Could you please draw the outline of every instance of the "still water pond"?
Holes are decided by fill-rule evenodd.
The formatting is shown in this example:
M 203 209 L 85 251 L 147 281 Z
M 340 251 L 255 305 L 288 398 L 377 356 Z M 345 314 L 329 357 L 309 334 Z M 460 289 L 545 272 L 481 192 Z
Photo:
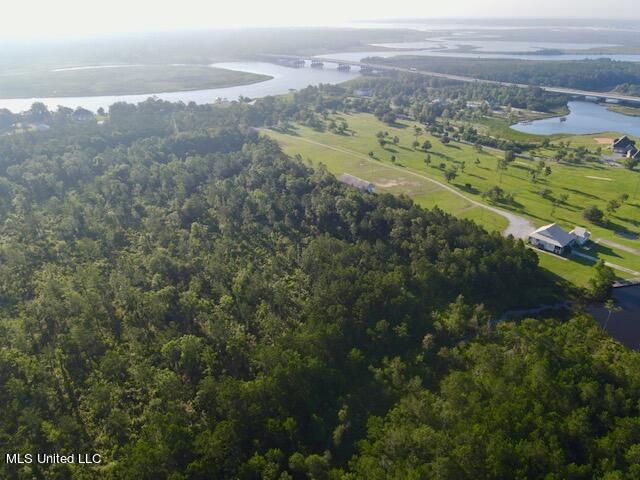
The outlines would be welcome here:
M 566 134 L 592 134 L 602 132 L 618 132 L 636 136 L 640 136 L 640 118 L 621 114 L 608 110 L 605 105 L 584 101 L 569 102 L 570 114 L 565 117 L 567 121 L 561 121 L 561 117 L 555 117 L 512 125 L 513 129 L 525 133 L 541 135 Z
M 608 311 L 604 308 L 591 308 L 590 313 L 594 315 L 599 324 L 604 327 L 606 323 L 606 330 L 612 337 L 630 348 L 640 350 L 640 286 L 628 287 L 615 289 L 613 296 L 617 305 L 621 310 L 611 315 L 607 324 Z

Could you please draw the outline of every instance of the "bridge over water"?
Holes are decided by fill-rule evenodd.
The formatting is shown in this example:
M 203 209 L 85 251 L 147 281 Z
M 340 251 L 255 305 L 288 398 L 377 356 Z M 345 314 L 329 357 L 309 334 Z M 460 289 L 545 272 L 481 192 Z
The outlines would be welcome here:
M 548 92 L 564 94 L 577 97 L 588 97 L 609 100 L 614 100 L 628 102 L 640 103 L 640 97 L 615 93 L 590 91 L 560 87 L 553 87 L 514 83 L 482 79 L 466 76 L 456 75 L 404 67 L 360 61 L 337 59 L 325 57 L 281 55 L 270 55 L 266 54 L 262 56 L 272 61 L 277 60 L 293 61 L 297 63 L 297 66 L 304 66 L 308 60 L 312 66 L 320 67 L 324 63 L 333 63 L 338 65 L 338 69 L 347 69 L 347 67 L 359 67 L 363 72 L 380 71 L 391 71 L 409 73 L 469 83 L 482 83 L 512 87 L 524 88 L 537 87 Z

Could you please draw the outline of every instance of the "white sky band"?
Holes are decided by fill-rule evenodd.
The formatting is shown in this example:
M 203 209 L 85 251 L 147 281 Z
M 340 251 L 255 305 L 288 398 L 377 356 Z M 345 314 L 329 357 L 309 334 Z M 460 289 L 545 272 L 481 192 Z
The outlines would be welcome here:
M 2 27 L 0 38 L 59 37 L 174 29 L 223 27 L 336 25 L 356 20 L 371 19 L 450 17 L 540 17 L 543 11 L 547 17 L 588 18 L 606 18 L 614 12 L 621 12 L 619 16 L 629 19 L 640 19 L 640 4 L 635 0 L 609 0 L 604 8 L 600 0 L 489 0 L 450 0 L 446 1 L 396 0 L 392 3 L 363 0 L 326 0 L 322 2 L 305 2 L 303 9 L 299 0 L 271 0 L 267 2 L 258 0 L 183 0 L 178 3 L 153 0 L 112 0 L 108 2 L 92 0 L 32 0 L 21 2 L 7 2 L 2 7 Z

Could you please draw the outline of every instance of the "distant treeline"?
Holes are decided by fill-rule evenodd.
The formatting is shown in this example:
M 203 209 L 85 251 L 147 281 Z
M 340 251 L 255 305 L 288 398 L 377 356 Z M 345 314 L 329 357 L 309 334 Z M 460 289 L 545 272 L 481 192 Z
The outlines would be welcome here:
M 450 58 L 419 56 L 404 56 L 388 59 L 375 58 L 375 63 L 387 63 L 438 72 L 512 83 L 527 84 L 542 86 L 554 86 L 606 92 L 620 88 L 636 87 L 640 82 L 640 63 L 616 61 L 608 59 L 569 61 L 538 61 L 503 59 L 484 59 Z
M 372 43 L 415 41 L 421 40 L 425 34 L 414 30 L 383 28 L 361 29 L 319 27 L 315 28 L 279 28 L 227 29 L 183 31 L 83 38 L 56 42 L 27 42 L 11 44 L 4 43 L 0 52 L 0 70 L 4 72 L 11 69 L 49 69 L 53 65 L 143 64 L 148 65 L 186 64 L 201 65 L 217 61 L 229 61 L 244 58 L 256 58 L 256 54 L 291 54 L 308 55 L 348 50 L 365 50 Z

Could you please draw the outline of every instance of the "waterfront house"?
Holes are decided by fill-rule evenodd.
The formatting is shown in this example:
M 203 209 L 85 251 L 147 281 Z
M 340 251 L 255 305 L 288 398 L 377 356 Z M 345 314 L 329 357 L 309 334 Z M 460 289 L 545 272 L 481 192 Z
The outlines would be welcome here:
M 589 241 L 591 233 L 585 227 L 576 226 L 571 232 L 567 232 L 561 227 L 555 223 L 541 227 L 529 234 L 528 240 L 531 245 L 546 251 L 561 255 L 569 253 L 572 247 L 579 247 L 584 245 Z
M 629 151 L 635 148 L 635 142 L 627 136 L 623 136 L 618 138 L 613 141 L 612 147 L 614 152 L 626 155 Z
M 554 223 L 541 227 L 529 234 L 528 240 L 530 244 L 540 249 L 561 255 L 569 252 L 572 244 L 576 241 L 575 237 Z

